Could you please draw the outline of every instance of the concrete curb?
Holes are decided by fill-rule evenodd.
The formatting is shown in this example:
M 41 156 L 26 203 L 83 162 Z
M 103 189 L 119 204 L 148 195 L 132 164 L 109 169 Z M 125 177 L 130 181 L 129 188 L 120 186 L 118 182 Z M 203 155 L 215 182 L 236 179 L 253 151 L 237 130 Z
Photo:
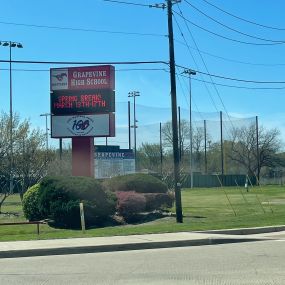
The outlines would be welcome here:
M 179 240 L 156 242 L 144 242 L 136 243 L 114 244 L 102 245 L 86 246 L 66 247 L 44 248 L 29 249 L 11 250 L 0 251 L 0 258 L 6 258 L 29 257 L 39 256 L 60 255 L 75 254 L 92 253 L 105 252 L 124 251 L 133 250 L 156 249 L 163 248 L 180 247 L 195 246 L 210 245 L 231 243 L 250 242 L 263 240 L 258 238 L 226 238 L 220 237 L 214 238 L 207 238 L 192 240 Z
M 271 233 L 275 232 L 285 231 L 285 225 L 264 227 L 235 229 L 189 232 L 141 235 L 121 236 L 95 238 L 84 238 L 60 240 L 48 240 L 9 242 L 0 242 L 0 258 L 11 258 L 56 255 L 79 254 L 87 253 L 106 252 L 134 250 L 153 249 L 177 247 L 196 246 L 232 243 L 248 242 L 266 240 L 269 238 L 261 235 L 253 236 L 256 234 Z
M 235 235 L 250 235 L 254 234 L 267 233 L 276 232 L 285 231 L 285 225 L 282 225 L 278 226 L 261 227 L 249 228 L 232 229 L 220 230 L 215 230 L 201 231 L 197 231 L 197 233 L 207 233 L 216 234 Z

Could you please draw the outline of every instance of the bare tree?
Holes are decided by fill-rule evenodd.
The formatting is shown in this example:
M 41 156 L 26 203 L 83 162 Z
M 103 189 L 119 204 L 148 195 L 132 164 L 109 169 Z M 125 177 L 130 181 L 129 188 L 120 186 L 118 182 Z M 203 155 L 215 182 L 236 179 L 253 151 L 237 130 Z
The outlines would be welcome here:
M 52 156 L 53 159 L 49 161 L 47 172 L 47 175 L 58 176 L 71 176 L 72 174 L 72 151 L 70 146 L 67 148 L 62 150 L 62 154 L 60 156 L 59 150 L 53 151 Z M 51 153 L 51 151 L 48 152 Z
M 141 147 L 139 148 L 137 153 L 138 161 L 140 168 L 144 168 L 152 170 L 158 172 L 160 171 L 160 145 L 156 144 L 142 143 Z
M 187 148 L 186 141 L 189 141 L 190 132 L 189 129 L 189 122 L 188 122 L 185 120 L 181 120 L 180 127 L 180 140 L 179 144 L 181 148 L 181 152 L 183 156 L 183 154 Z M 169 122 L 164 123 L 162 127 L 162 135 L 163 143 L 165 147 L 172 147 L 173 141 L 172 129 L 172 125 L 171 121 L 167 121 Z
M 199 165 L 200 171 L 202 167 L 202 162 L 204 142 L 204 129 L 201 127 L 195 127 L 197 128 L 193 128 L 193 134 L 192 138 L 193 144 L 192 142 L 193 158 L 194 166 L 196 169 Z
M 204 143 L 205 139 L 204 134 L 204 127 L 192 127 L 192 142 L 193 160 L 194 166 L 197 170 L 202 169 L 203 161 L 202 163 L 204 148 Z M 180 125 L 181 139 L 180 144 L 182 157 L 186 153 L 190 154 L 190 128 L 189 121 L 185 120 L 182 120 Z M 172 127 L 171 122 L 166 122 L 162 128 L 162 134 L 163 142 L 165 147 L 171 147 L 173 139 L 172 136 Z M 206 135 L 209 140 L 210 136 L 208 133 Z M 189 160 L 184 162 L 189 165 Z M 187 155 L 189 159 L 191 158 Z
M 232 161 L 236 162 L 244 167 L 249 175 L 257 175 L 258 172 L 260 172 L 261 168 L 266 166 L 271 167 L 277 165 L 281 163 L 277 158 L 276 154 L 280 151 L 281 147 L 280 134 L 279 130 L 276 129 L 266 130 L 262 125 L 259 129 L 259 168 L 258 170 L 257 143 L 256 126 L 253 124 L 248 127 L 235 128 L 232 132 L 232 137 L 230 141 L 231 150 L 228 154 L 228 156 Z

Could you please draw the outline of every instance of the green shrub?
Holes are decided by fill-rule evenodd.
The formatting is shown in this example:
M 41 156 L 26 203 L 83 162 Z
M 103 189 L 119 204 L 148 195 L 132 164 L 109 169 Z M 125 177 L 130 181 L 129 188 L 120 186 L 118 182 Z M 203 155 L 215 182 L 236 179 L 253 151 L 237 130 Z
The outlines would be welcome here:
M 134 191 L 138 193 L 166 193 L 168 190 L 166 185 L 157 178 L 151 175 L 147 174 L 131 174 L 127 175 L 114 177 L 110 179 L 105 180 L 103 184 L 107 189 L 114 192 L 119 191 L 119 192 L 124 191 Z
M 40 183 L 41 191 L 39 199 L 40 209 L 41 212 L 44 217 L 52 219 L 56 226 L 71 228 L 76 228 L 80 226 L 79 204 L 81 200 L 84 204 L 86 226 L 91 226 L 101 224 L 111 215 L 115 214 L 116 204 L 116 196 L 112 193 L 106 192 L 101 184 L 96 181 L 95 179 L 87 177 L 47 177 Z
M 39 204 L 39 198 L 40 184 L 35 184 L 26 191 L 23 197 L 22 206 L 23 204 L 23 211 L 26 218 L 30 221 L 35 221 L 40 220 L 43 218 L 40 211 Z
M 80 228 L 81 223 L 80 214 L 79 203 L 81 202 L 78 200 L 72 200 L 65 202 L 63 202 L 59 200 L 55 201 L 53 201 L 50 205 L 50 213 L 51 211 L 50 217 L 54 222 L 56 226 L 66 228 Z
M 174 198 L 172 194 L 170 193 L 147 193 L 143 194 L 146 200 L 146 211 L 150 211 L 157 210 L 165 208 L 170 208 L 173 206 Z

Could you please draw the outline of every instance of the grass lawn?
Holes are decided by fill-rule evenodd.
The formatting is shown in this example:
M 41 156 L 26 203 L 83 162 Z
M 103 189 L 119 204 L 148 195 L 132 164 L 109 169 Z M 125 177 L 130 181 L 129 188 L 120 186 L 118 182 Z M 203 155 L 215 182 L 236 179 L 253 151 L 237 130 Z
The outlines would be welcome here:
M 40 235 L 36 235 L 36 225 L 0 226 L 0 241 L 61 238 L 105 236 L 171 232 L 234 228 L 279 225 L 285 224 L 285 187 L 280 186 L 251 187 L 247 193 L 244 188 L 231 187 L 219 188 L 205 188 L 183 189 L 182 194 L 182 200 L 184 220 L 184 224 L 177 224 L 174 215 L 143 224 L 119 226 L 100 228 L 87 230 L 84 235 L 80 230 L 65 230 L 52 228 L 47 225 L 40 225 Z M 18 195 L 14 195 L 7 198 L 2 208 L 2 214 L 0 214 L 0 223 L 7 222 L 25 221 L 22 210 L 20 199 Z M 175 207 L 171 211 L 175 214 Z

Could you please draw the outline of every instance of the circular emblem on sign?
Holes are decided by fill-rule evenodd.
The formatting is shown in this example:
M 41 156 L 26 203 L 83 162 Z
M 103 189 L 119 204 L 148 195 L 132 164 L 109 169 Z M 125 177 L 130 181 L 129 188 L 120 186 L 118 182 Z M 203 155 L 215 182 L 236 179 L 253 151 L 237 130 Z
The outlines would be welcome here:
M 81 115 L 78 116 L 73 116 L 73 117 L 68 119 L 67 123 L 68 129 L 73 135 L 78 136 L 88 136 L 88 134 L 92 131 L 94 124 L 92 117 Z

